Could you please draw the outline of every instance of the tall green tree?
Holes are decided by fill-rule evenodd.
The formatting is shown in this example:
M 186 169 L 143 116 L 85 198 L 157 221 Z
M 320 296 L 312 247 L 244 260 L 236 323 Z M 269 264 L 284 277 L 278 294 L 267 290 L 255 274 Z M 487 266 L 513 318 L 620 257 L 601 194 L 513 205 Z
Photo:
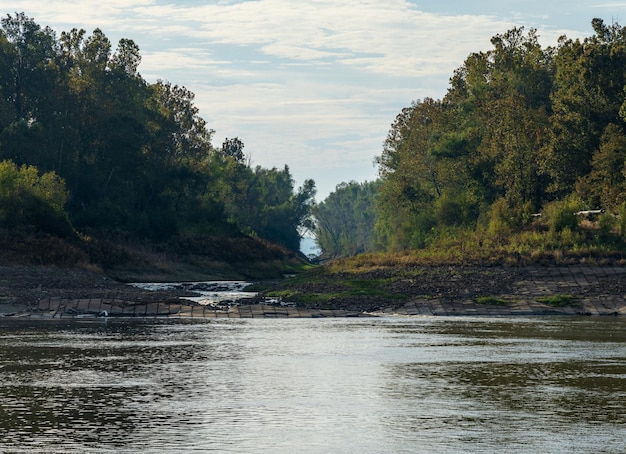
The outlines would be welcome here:
M 549 98 L 553 74 L 552 49 L 542 50 L 535 30 L 530 30 L 526 35 L 523 28 L 515 28 L 492 39 L 493 49 L 485 53 L 472 56 L 465 65 L 464 76 L 464 90 L 468 95 L 465 102 L 473 105 L 472 111 L 476 116 L 480 131 L 480 140 L 474 161 L 481 168 L 489 169 L 490 174 L 478 180 L 484 187 L 483 194 L 489 194 L 488 203 L 499 197 L 505 197 L 511 206 L 529 203 L 536 207 L 540 205 L 544 187 L 547 183 L 540 170 L 540 157 L 538 152 L 546 141 L 550 108 Z
M 550 189 L 559 197 L 573 190 L 577 180 L 590 172 L 593 152 L 599 148 L 601 137 L 606 127 L 611 123 L 620 124 L 619 110 L 625 99 L 623 89 L 626 84 L 626 31 L 616 23 L 608 26 L 600 19 L 594 19 L 592 23 L 595 34 L 581 41 L 569 39 L 565 36 L 560 39 L 555 59 L 556 71 L 552 96 L 551 136 L 549 144 L 545 148 L 545 165 L 547 173 L 552 177 L 553 183 Z
M 311 180 L 307 180 L 298 190 L 294 188 L 295 183 L 287 165 L 282 169 L 273 168 L 269 169 L 258 166 L 254 169 L 239 163 L 236 167 L 237 176 L 228 180 L 233 181 L 237 184 L 228 188 L 226 211 L 231 217 L 243 230 L 280 244 L 292 250 L 297 251 L 304 231 L 312 229 L 310 217 L 310 211 L 314 202 L 315 190 L 315 183 Z
M 391 249 L 401 249 L 407 247 L 418 247 L 423 241 L 423 233 L 430 228 L 429 223 L 423 221 L 430 218 L 432 203 L 442 193 L 442 182 L 439 176 L 437 161 L 433 153 L 432 143 L 435 131 L 438 127 L 437 121 L 441 111 L 441 102 L 428 98 L 423 101 L 418 101 L 409 108 L 404 109 L 397 117 L 389 133 L 381 157 L 377 158 L 382 183 L 379 196 L 380 207 L 377 227 L 381 242 Z
M 610 123 L 601 137 L 599 149 L 593 154 L 591 162 L 591 171 L 580 179 L 575 187 L 578 193 L 591 207 L 599 207 L 616 213 L 619 206 L 626 201 L 626 136 L 623 126 Z
M 0 46 L 0 60 L 5 68 L 5 80 L 3 84 L 10 88 L 10 98 L 13 104 L 14 116 L 15 121 L 24 120 L 29 121 L 37 118 L 40 105 L 45 102 L 45 95 L 53 83 L 56 70 L 54 61 L 56 54 L 56 38 L 54 32 L 48 27 L 42 29 L 33 19 L 28 17 L 23 12 L 14 16 L 8 15 L 0 21 L 3 38 L 5 45 Z

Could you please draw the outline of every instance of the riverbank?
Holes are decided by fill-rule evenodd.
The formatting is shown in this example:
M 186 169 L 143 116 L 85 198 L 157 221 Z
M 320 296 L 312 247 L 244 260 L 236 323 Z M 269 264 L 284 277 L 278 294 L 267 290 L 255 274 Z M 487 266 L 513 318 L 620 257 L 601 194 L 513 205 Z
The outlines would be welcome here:
M 380 269 L 348 277 L 344 273 L 326 274 L 320 279 L 303 279 L 299 277 L 263 284 L 264 289 L 255 300 L 244 301 L 237 305 L 213 307 L 203 306 L 183 298 L 192 295 L 181 290 L 147 291 L 113 280 L 101 273 L 82 270 L 31 266 L 0 266 L 0 317 L 64 318 L 109 316 L 201 318 L 338 317 L 394 314 L 405 315 L 626 315 L 626 268 L 619 266 L 572 265 L 547 267 L 533 265 L 521 267 L 478 267 L 448 266 L 405 269 Z M 268 302 L 266 296 L 278 292 L 285 295 Z
M 311 309 L 331 308 L 372 313 L 393 313 L 411 315 L 541 315 L 549 314 L 626 315 L 626 268 L 619 265 L 587 265 L 583 264 L 542 266 L 533 264 L 522 266 L 422 266 L 402 267 L 398 266 L 380 267 L 360 272 L 332 272 L 327 269 L 320 272 L 318 276 L 307 273 L 306 279 L 295 278 L 291 281 L 278 282 L 263 289 L 262 295 L 280 297 Z

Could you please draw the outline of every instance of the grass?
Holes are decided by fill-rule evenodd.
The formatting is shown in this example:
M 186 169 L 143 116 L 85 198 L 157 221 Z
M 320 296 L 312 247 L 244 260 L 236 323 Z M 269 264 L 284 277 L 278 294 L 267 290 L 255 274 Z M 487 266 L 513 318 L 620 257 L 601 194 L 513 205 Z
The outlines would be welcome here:
M 508 305 L 509 303 L 508 301 L 500 297 L 490 296 L 486 296 L 484 297 L 478 297 L 474 300 L 476 304 L 504 306 Z
M 273 290 L 262 284 L 253 287 L 254 290 L 262 291 L 266 297 L 279 298 L 286 301 L 307 304 L 322 303 L 334 300 L 357 300 L 363 298 L 375 298 L 387 300 L 402 301 L 408 299 L 406 295 L 391 292 L 388 285 L 398 278 L 380 279 L 355 279 L 352 274 L 343 278 L 335 279 L 322 273 L 324 268 L 320 267 L 310 272 L 296 276 L 281 282 L 279 289 Z
M 553 295 L 539 298 L 538 297 L 537 302 L 548 305 L 554 307 L 562 307 L 571 306 L 576 303 L 576 298 L 571 295 L 567 295 L 557 294 Z
M 540 220 L 518 232 L 511 231 L 495 234 L 482 230 L 455 228 L 445 229 L 434 235 L 425 248 L 406 250 L 395 252 L 373 252 L 333 261 L 326 266 L 329 272 L 361 272 L 382 268 L 397 267 L 406 269 L 417 266 L 478 265 L 506 265 L 555 264 L 560 265 L 581 263 L 588 264 L 626 264 L 626 238 L 616 229 L 601 235 L 599 224 L 583 220 L 575 230 L 567 228 L 560 231 L 549 230 Z

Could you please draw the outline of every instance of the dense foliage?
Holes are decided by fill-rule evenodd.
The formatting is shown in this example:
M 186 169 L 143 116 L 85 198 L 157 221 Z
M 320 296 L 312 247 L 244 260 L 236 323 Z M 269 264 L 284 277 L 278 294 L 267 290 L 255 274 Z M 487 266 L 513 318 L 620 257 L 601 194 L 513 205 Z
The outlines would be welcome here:
M 64 209 L 67 198 L 67 193 L 64 182 L 53 171 L 40 175 L 36 167 L 23 165 L 20 169 L 12 161 L 2 161 L 0 165 L 0 227 L 12 229 L 18 228 L 27 229 L 40 229 L 52 234 L 69 235 L 72 230 Z
M 218 234 L 222 235 L 253 234 L 279 243 L 294 250 L 298 249 L 301 229 L 306 225 L 315 190 L 313 181 L 308 181 L 296 191 L 289 169 L 252 169 L 246 161 L 241 140 L 228 138 L 220 149 L 211 144 L 213 132 L 199 115 L 192 92 L 168 82 L 147 83 L 138 72 L 141 57 L 138 46 L 130 39 L 120 40 L 115 51 L 103 32 L 97 28 L 90 36 L 83 30 L 73 29 L 58 36 L 48 27 L 43 28 L 22 13 L 2 18 L 0 34 L 0 160 L 4 160 L 3 175 L 16 174 L 21 178 L 41 172 L 41 181 L 54 182 L 68 199 L 52 201 L 38 195 L 33 200 L 48 204 L 55 213 L 64 205 L 72 225 L 78 230 L 160 240 L 179 235 Z M 10 203 L 23 206 L 24 191 L 17 193 L 10 178 L 4 176 L 0 183 L 0 211 L 3 226 L 24 223 L 18 219 L 9 220 Z
M 561 37 L 556 47 L 542 48 L 535 31 L 516 28 L 492 38 L 492 50 L 471 54 L 452 76 L 447 94 L 441 100 L 427 99 L 415 101 L 397 116 L 377 160 L 380 172 L 380 184 L 376 198 L 376 241 L 368 244 L 390 251 L 424 247 L 440 242 L 441 238 L 476 232 L 494 235 L 509 234 L 530 225 L 540 212 L 550 230 L 575 230 L 580 222 L 573 213 L 580 210 L 599 209 L 607 213 L 604 225 L 615 224 L 608 217 L 626 211 L 626 29 L 615 23 L 608 25 L 598 18 L 591 21 L 595 34 L 583 40 Z M 334 249 L 323 239 L 320 243 L 332 254 Z M 349 228 L 338 234 L 349 237 L 354 233 Z M 363 203 L 354 199 L 352 206 Z

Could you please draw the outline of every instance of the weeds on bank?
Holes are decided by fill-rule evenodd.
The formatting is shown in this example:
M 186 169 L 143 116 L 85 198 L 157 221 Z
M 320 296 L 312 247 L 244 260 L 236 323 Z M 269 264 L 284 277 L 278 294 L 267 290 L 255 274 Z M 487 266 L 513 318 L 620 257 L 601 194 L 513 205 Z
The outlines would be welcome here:
M 575 305 L 576 301 L 575 297 L 571 295 L 564 295 L 559 294 L 538 298 L 537 302 L 548 305 L 554 307 L 563 307 Z
M 501 306 L 505 306 L 509 304 L 510 303 L 506 300 L 500 297 L 490 296 L 487 296 L 483 297 L 478 297 L 474 300 L 476 304 L 490 305 Z
M 576 225 L 568 225 L 555 228 L 548 221 L 538 220 L 518 231 L 509 230 L 496 232 L 483 229 L 473 229 L 454 227 L 440 229 L 433 233 L 425 248 L 390 252 L 368 253 L 331 262 L 324 267 L 329 272 L 334 273 L 347 272 L 360 273 L 382 268 L 398 267 L 403 269 L 424 266 L 465 265 L 489 265 L 564 264 L 583 263 L 592 264 L 615 263 L 622 264 L 626 262 L 626 228 L 610 215 L 604 215 L 596 221 L 581 218 Z
M 279 298 L 285 301 L 304 303 L 315 303 L 326 302 L 332 300 L 348 300 L 352 298 L 360 298 L 365 297 L 387 299 L 402 301 L 408 299 L 407 295 L 391 293 L 387 285 L 394 281 L 396 278 L 384 279 L 333 279 L 331 284 L 328 285 L 328 291 L 312 290 L 306 287 L 300 288 L 302 281 L 298 276 L 282 282 L 280 290 L 269 290 L 265 291 L 265 296 L 272 298 Z M 325 280 L 317 280 L 313 284 L 313 280 L 310 275 L 308 280 L 304 279 L 305 282 L 312 283 L 315 289 L 323 288 Z

